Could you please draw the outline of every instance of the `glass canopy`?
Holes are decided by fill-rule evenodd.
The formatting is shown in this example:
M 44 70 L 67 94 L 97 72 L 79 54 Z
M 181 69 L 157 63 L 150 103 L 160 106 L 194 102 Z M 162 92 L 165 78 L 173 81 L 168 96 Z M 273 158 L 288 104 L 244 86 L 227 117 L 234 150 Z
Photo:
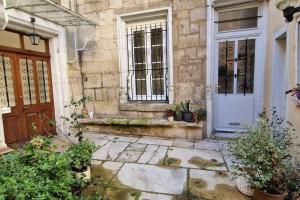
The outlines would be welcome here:
M 9 9 L 14 8 L 28 13 L 33 15 L 47 20 L 63 26 L 76 26 L 89 25 L 93 26 L 97 25 L 96 23 L 91 20 L 68 9 L 58 4 L 51 0 L 6 0 L 6 9 Z

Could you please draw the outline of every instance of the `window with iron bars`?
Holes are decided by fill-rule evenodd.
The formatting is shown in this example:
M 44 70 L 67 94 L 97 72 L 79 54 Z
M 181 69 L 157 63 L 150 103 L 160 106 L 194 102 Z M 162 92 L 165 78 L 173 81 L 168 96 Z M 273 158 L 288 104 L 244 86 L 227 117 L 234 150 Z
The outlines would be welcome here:
M 127 48 L 128 62 L 127 87 L 128 101 L 168 102 L 168 52 L 167 24 L 165 20 L 162 20 L 141 25 L 139 24 L 132 24 L 127 26 Z

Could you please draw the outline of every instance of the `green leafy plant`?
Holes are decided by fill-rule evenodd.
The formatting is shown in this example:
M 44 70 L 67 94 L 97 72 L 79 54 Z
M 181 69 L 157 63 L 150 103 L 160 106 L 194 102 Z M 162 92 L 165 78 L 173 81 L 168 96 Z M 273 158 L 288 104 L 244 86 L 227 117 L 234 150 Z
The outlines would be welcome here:
M 90 97 L 84 96 L 84 97 L 80 99 L 77 102 L 76 100 L 72 98 L 70 104 L 65 106 L 66 109 L 68 109 L 69 116 L 64 116 L 60 117 L 66 122 L 64 123 L 68 124 L 70 129 L 68 135 L 71 135 L 72 130 L 73 132 L 73 134 L 77 137 L 79 142 L 83 139 L 82 133 L 84 132 L 82 130 L 83 126 L 78 122 L 84 118 L 84 116 L 80 111 L 81 108 L 88 102 L 92 101 L 92 98 Z
M 0 200 L 9 200 L 22 199 L 26 200 L 33 199 L 46 200 L 50 199 L 57 200 L 63 199 L 70 200 L 78 199 L 73 190 L 74 187 L 82 187 L 86 184 L 80 180 L 76 180 L 73 173 L 70 169 L 70 163 L 71 161 L 68 154 L 52 152 L 53 146 L 51 139 L 46 137 L 39 136 L 34 138 L 24 146 L 24 148 L 0 157 Z
M 90 142 L 87 140 L 82 140 L 82 141 L 76 144 L 72 144 L 67 150 L 66 153 L 71 160 L 71 167 L 73 171 L 80 172 L 85 171 L 87 168 L 91 163 L 92 155 L 95 151 L 97 148 L 95 144 Z
M 184 104 L 182 101 L 181 104 L 181 105 L 183 112 L 189 113 L 192 112 L 192 109 L 190 105 L 190 100 L 185 100 Z
M 197 110 L 196 111 L 196 112 L 198 116 L 198 120 L 205 120 L 207 116 L 207 112 L 205 108 L 201 108 Z
M 291 151 L 293 143 L 292 142 L 292 135 L 294 131 L 291 125 L 283 122 L 277 115 L 275 110 L 273 110 L 273 114 L 271 120 L 267 119 L 265 115 L 263 115 L 259 118 L 257 127 L 251 127 L 247 128 L 244 135 L 238 140 L 231 142 L 230 147 L 230 151 L 235 161 L 233 165 L 233 173 L 238 176 L 242 176 L 247 178 L 251 186 L 255 189 L 262 190 L 272 194 L 283 194 L 289 191 L 288 185 L 291 185 L 289 176 L 296 177 L 297 175 L 292 168 L 294 165 Z M 297 183 L 292 185 L 298 185 Z

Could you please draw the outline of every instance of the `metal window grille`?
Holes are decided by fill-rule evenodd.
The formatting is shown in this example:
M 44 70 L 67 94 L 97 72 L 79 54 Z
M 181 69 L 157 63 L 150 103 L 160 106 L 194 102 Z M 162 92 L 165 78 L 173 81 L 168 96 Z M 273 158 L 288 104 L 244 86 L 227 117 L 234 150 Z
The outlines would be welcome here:
M 169 75 L 168 54 L 168 37 L 167 22 L 160 22 L 158 23 L 154 23 L 136 26 L 131 26 L 127 28 L 127 49 L 128 63 L 127 86 L 128 101 L 168 102 L 168 79 Z

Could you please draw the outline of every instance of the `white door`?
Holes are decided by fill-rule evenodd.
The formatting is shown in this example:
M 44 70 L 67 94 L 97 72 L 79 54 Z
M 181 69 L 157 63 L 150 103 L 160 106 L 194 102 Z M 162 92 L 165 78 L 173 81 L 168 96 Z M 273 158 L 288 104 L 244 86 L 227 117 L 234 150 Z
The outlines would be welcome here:
M 254 124 L 254 107 L 255 103 L 254 90 L 255 59 L 256 55 L 256 38 L 238 38 L 240 39 L 221 40 L 217 41 L 217 50 L 218 56 L 216 56 L 215 73 L 215 127 L 215 131 L 233 131 L 241 129 L 248 125 Z

